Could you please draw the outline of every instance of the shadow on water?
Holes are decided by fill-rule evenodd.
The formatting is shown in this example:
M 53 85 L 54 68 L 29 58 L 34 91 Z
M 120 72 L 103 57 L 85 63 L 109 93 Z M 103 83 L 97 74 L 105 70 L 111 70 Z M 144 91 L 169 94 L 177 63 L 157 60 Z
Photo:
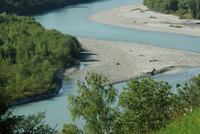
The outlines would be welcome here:
M 70 8 L 88 8 L 88 6 L 84 5 L 80 5 L 82 4 L 86 4 L 84 3 L 88 4 L 93 3 L 98 3 L 96 4 L 101 3 L 107 1 L 112 1 L 110 0 L 91 0 L 93 1 L 83 2 L 82 2 L 74 4 L 68 5 L 55 9 L 47 11 L 46 11 L 39 13 L 31 14 L 27 16 L 35 16 L 39 15 L 39 16 L 51 13 L 56 12 L 58 12 L 56 13 L 62 12 L 63 9 Z
M 112 1 L 110 0 L 91 0 L 93 1 L 85 2 L 81 2 L 84 3 L 100 3 L 108 1 Z
M 69 5 L 62 8 L 88 8 L 88 6 L 76 4 L 72 4 L 74 5 Z

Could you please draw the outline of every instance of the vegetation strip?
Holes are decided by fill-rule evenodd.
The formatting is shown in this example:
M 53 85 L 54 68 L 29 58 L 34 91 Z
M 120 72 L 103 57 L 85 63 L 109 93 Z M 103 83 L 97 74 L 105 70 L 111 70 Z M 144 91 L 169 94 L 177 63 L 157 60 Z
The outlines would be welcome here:
M 169 0 L 165 1 L 161 0 L 144 0 L 143 3 L 145 5 L 150 9 L 153 10 L 158 11 L 162 13 L 169 14 L 174 14 L 180 16 L 181 19 L 200 19 L 200 0 Z
M 0 3 L 0 13 L 6 12 L 9 13 L 14 13 L 20 15 L 27 15 L 39 13 L 55 9 L 70 5 L 80 3 L 92 1 L 93 0 L 14 0 L 16 1 L 10 0 L 1 0 Z

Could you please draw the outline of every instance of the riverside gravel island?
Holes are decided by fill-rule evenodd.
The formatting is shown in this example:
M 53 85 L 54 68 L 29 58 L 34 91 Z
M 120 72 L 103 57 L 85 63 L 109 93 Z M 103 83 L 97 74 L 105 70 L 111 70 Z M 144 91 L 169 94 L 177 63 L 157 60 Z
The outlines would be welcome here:
M 92 39 L 78 38 L 78 39 L 82 45 L 81 63 L 86 67 L 78 72 L 80 73 L 71 74 L 70 77 L 73 78 L 79 77 L 79 78 L 83 79 L 87 71 L 88 72 L 92 72 L 106 77 L 113 83 L 117 83 L 130 80 L 136 77 L 144 77 L 149 75 L 153 72 L 157 72 L 174 73 L 182 71 L 186 69 L 200 66 L 200 54 L 198 53 L 185 51 L 160 47 L 148 45 L 129 42 L 112 41 L 98 40 Z M 66 72 L 65 75 L 69 75 Z
M 179 17 L 174 15 L 168 14 L 163 14 L 159 12 L 154 11 L 150 11 L 147 7 L 142 4 L 133 4 L 135 5 L 130 5 L 118 7 L 108 10 L 97 13 L 89 17 L 89 20 L 100 23 L 112 25 L 116 26 L 129 28 L 142 30 L 151 31 L 161 32 L 172 33 L 189 35 L 196 36 L 200 36 L 200 20 L 188 19 L 179 19 Z
M 111 82 L 116 83 L 127 81 L 133 79 L 137 77 L 141 77 L 150 76 L 159 73 L 177 73 L 190 68 L 199 67 L 200 63 L 199 59 L 200 57 L 200 53 L 198 53 L 180 50 L 166 48 L 148 45 L 129 42 L 110 41 L 90 39 L 78 38 L 82 45 L 82 56 L 81 63 L 86 66 L 77 74 L 69 76 L 72 77 L 77 77 L 76 75 L 83 79 L 87 71 L 88 72 L 92 72 L 107 77 Z M 199 20 L 193 20 L 179 19 L 178 16 L 162 14 L 158 12 L 149 11 L 147 7 L 142 4 L 135 4 L 115 8 L 97 13 L 89 17 L 89 20 L 96 22 L 115 26 L 124 27 L 132 29 L 137 29 L 151 31 L 164 32 L 182 34 L 190 35 L 195 36 L 200 36 L 200 27 Z M 173 27 L 171 26 L 179 26 L 182 28 Z

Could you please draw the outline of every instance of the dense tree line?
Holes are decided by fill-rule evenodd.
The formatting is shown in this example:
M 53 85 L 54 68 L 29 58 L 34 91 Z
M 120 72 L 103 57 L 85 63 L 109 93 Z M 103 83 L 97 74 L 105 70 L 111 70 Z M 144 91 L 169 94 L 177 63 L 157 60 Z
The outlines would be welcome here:
M 6 86 L 5 90 L 9 91 L 11 95 L 13 95 L 15 99 L 22 98 L 28 95 L 38 94 L 50 91 L 54 91 L 55 87 L 56 76 L 55 73 L 58 68 L 64 66 L 68 63 L 74 63 L 78 64 L 78 61 L 80 53 L 80 44 L 76 38 L 72 36 L 63 34 L 55 30 L 45 30 L 33 17 L 29 17 L 19 16 L 15 14 L 10 15 L 5 13 L 0 14 L 0 62 L 2 67 L 1 72 L 5 72 L 4 79 L 6 82 Z
M 0 13 L 6 12 L 9 13 L 15 13 L 19 15 L 27 15 L 32 14 L 39 13 L 50 10 L 66 6 L 72 4 L 74 4 L 82 2 L 93 1 L 91 0 L 1 0 L 0 3 Z
M 68 99 L 69 104 L 67 108 L 70 110 L 73 121 L 77 120 L 81 118 L 86 121 L 83 130 L 79 128 L 74 124 L 64 124 L 61 133 L 64 134 L 90 133 L 101 134 L 119 134 L 142 133 L 153 133 L 163 128 L 163 129 L 174 120 L 187 114 L 191 112 L 200 106 L 200 75 L 191 79 L 183 84 L 182 85 L 178 84 L 176 85 L 177 91 L 177 95 L 171 92 L 172 86 L 168 83 L 163 81 L 159 82 L 155 81 L 150 77 L 139 80 L 137 78 L 128 82 L 126 87 L 123 87 L 124 91 L 117 95 L 117 89 L 110 83 L 107 87 L 103 86 L 105 83 L 109 83 L 109 80 L 106 78 L 93 73 L 89 73 L 87 77 L 86 75 L 85 81 L 81 80 L 77 80 L 78 90 L 77 89 L 78 95 L 68 94 Z M 195 133 L 194 131 L 189 133 Z
M 56 133 L 55 128 L 51 128 L 47 123 L 46 125 L 44 120 L 45 116 L 45 112 L 40 112 L 36 115 L 27 115 L 29 116 L 21 115 L 17 116 L 14 114 L 12 109 L 9 109 L 10 105 L 10 104 L 13 100 L 13 96 L 11 95 L 9 90 L 6 90 L 7 84 L 7 79 L 5 79 L 7 74 L 5 73 L 8 73 L 1 70 L 4 70 L 4 67 L 1 62 L 0 65 L 0 134 L 54 134 Z
M 179 18 L 186 18 L 190 19 L 192 18 L 196 19 L 200 19 L 200 0 L 144 0 L 143 2 L 148 8 L 153 10 L 162 12 L 163 13 L 172 13 L 177 15 L 181 17 Z
M 46 125 L 44 120 L 45 116 L 45 112 L 40 112 L 36 115 L 29 115 L 27 116 L 23 115 L 19 115 L 17 116 L 14 114 L 12 109 L 9 109 L 10 103 L 11 101 L 12 103 L 12 97 L 9 92 L 10 91 L 5 90 L 6 86 L 6 81 L 4 80 L 5 76 L 4 78 L 5 73 L 4 72 L 0 72 L 0 134 L 54 134 L 58 131 L 55 130 L 55 128 L 51 128 L 47 123 Z M 1 67 L 0 65 L 0 69 L 2 69 L 2 65 Z

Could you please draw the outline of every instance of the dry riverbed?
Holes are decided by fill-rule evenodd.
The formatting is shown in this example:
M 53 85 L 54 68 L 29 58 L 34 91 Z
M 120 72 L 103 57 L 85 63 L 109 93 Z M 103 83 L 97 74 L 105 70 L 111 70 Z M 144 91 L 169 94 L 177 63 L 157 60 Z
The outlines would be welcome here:
M 159 72 L 160 71 L 169 71 L 166 73 L 176 73 L 188 68 L 199 67 L 200 65 L 200 54 L 198 53 L 179 50 L 172 49 L 153 46 L 128 42 L 120 42 L 100 40 L 88 39 L 78 38 L 82 45 L 82 54 L 81 63 L 85 65 L 85 68 L 81 70 L 77 73 L 70 75 L 71 78 L 75 77 L 84 78 L 86 72 L 93 72 L 106 77 L 112 82 L 115 83 L 125 81 L 132 79 L 136 77 L 142 77 L 147 75 L 151 73 L 154 69 Z
M 195 20 L 181 19 L 177 16 L 166 14 L 162 14 L 158 12 L 153 11 L 149 11 L 147 7 L 142 4 L 136 4 L 132 5 L 129 5 L 115 8 L 101 12 L 95 14 L 90 17 L 89 16 L 89 20 L 100 23 L 106 24 L 123 27 L 129 28 L 136 29 L 151 31 L 163 32 L 172 33 L 183 34 L 195 36 L 200 36 L 200 20 Z

